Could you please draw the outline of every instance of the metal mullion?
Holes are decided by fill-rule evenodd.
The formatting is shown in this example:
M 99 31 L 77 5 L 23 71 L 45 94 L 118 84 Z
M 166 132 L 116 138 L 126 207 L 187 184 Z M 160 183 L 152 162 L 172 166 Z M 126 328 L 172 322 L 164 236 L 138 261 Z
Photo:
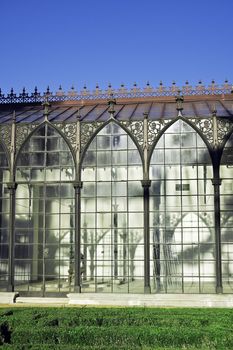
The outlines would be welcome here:
M 210 106 L 209 102 L 207 101 L 205 101 L 206 106 L 207 106 L 210 113 L 211 116 L 213 112 L 213 111 L 211 107 Z M 215 104 L 216 102 L 217 101 L 212 102 Z
M 79 113 L 81 110 L 82 108 L 83 110 L 84 106 L 79 106 L 81 107 L 77 107 L 77 109 L 66 118 L 65 118 L 61 121 L 64 122 L 71 118 L 73 116 L 77 113 Z M 73 108 L 72 106 L 71 108 Z
M 45 203 L 46 197 L 46 187 L 44 184 L 43 189 L 43 240 L 42 238 L 43 246 L 43 254 L 42 259 L 43 259 L 42 278 L 42 291 L 44 297 L 45 295 L 45 240 L 46 222 L 46 207 L 45 209 L 46 201 Z
M 40 111 L 38 110 L 33 110 L 32 113 L 26 116 L 19 121 L 17 121 L 17 124 L 23 123 L 26 119 L 30 118 L 34 113 Z M 22 114 L 25 112 L 23 112 L 19 114 L 18 113 L 17 117 Z
M 117 111 L 119 112 L 115 112 L 114 117 L 116 120 L 117 118 L 117 117 L 122 110 L 125 106 L 126 105 L 122 105 L 122 107 Z
M 183 232 L 183 210 L 183 191 L 182 186 L 183 182 L 182 171 L 183 160 L 182 155 L 182 138 L 183 132 L 181 128 L 181 122 L 178 123 L 180 123 L 179 127 L 180 143 L 180 148 L 179 146 L 180 154 L 180 173 L 181 191 L 180 199 L 181 209 L 181 242 L 182 260 L 182 276 L 181 281 L 182 293 L 184 293 L 184 263 L 183 254 L 184 250 Z
M 163 103 L 163 105 L 161 111 L 160 119 L 162 119 L 166 116 L 164 115 L 165 113 L 166 103 Z
M 110 248 L 111 256 L 111 292 L 113 292 L 115 286 L 114 273 L 115 264 L 114 257 L 114 241 L 113 237 L 114 233 L 113 222 L 114 222 L 112 214 L 113 201 L 113 197 L 112 195 L 113 193 L 112 188 L 113 184 L 112 177 L 112 171 L 113 165 L 112 163 L 113 151 L 114 153 L 113 149 L 112 144 L 113 146 L 113 137 L 114 137 L 113 133 L 113 129 L 112 125 L 113 125 L 111 122 L 111 146 L 110 151 L 111 155 L 110 159 L 111 165 L 110 163 L 111 175 L 111 185 L 110 183 L 111 189 L 110 195 L 111 201 L 111 236 L 110 234 L 111 240 L 111 250 Z
M 224 101 L 220 100 L 218 100 L 218 101 L 227 112 L 229 115 L 230 116 L 232 116 L 233 115 L 227 107 L 225 106 Z
M 99 120 L 103 114 L 107 111 L 109 107 L 106 107 L 103 112 L 101 112 L 99 116 L 95 119 L 95 121 Z
M 127 183 L 126 190 L 126 194 L 127 204 L 126 208 L 127 212 L 126 213 L 127 221 L 126 225 L 127 239 L 127 288 L 128 294 L 130 291 L 130 278 L 131 278 L 130 274 L 130 270 L 129 268 L 130 264 L 130 260 L 129 249 L 130 249 L 129 242 L 129 193 L 128 189 L 129 183 L 128 175 L 129 169 L 129 159 L 128 161 L 129 155 L 129 135 L 127 135 L 127 152 L 126 171 L 126 185 Z
M 61 217 L 62 213 L 61 202 L 61 185 L 60 187 L 61 181 L 61 170 L 60 165 L 59 163 L 60 176 L 59 193 L 59 228 L 58 226 L 59 236 L 58 246 L 59 252 L 59 272 L 58 285 L 59 291 L 60 293 L 60 289 L 61 273 L 61 242 L 60 240 L 61 236 Z
M 200 117 L 200 116 L 196 107 L 195 103 L 191 102 L 191 104 L 195 114 L 195 117 Z
M 167 293 L 167 258 L 165 261 L 164 253 L 167 246 L 164 242 L 166 238 L 167 219 L 167 183 L 166 172 L 166 168 L 165 166 L 167 166 L 165 159 L 166 153 L 165 155 L 166 145 L 166 139 L 164 139 L 164 143 L 163 148 L 164 152 L 164 205 L 164 221 L 163 240 L 162 244 L 163 260 L 164 264 L 163 268 L 165 268 L 164 274 L 165 278 L 165 285 L 164 287 L 166 295 Z M 161 259 L 160 260 L 161 262 Z
M 131 113 L 131 115 L 129 116 L 129 120 L 130 122 L 135 112 L 139 105 L 139 103 L 137 103 L 136 106 Z
M 46 223 L 46 210 L 45 206 L 46 202 L 46 189 L 47 187 L 45 183 L 44 182 L 43 189 L 43 268 L 42 273 L 43 271 L 43 284 L 42 288 L 43 296 L 44 296 L 46 291 L 45 284 L 45 270 L 46 272 L 45 263 L 45 241 Z M 44 154 L 44 178 L 46 181 L 46 163 L 47 155 L 46 151 L 47 149 L 47 125 L 45 125 L 45 137 L 44 135 L 45 141 L 45 151 L 43 152 Z
M 96 140 L 95 152 L 96 162 L 95 180 L 95 228 L 94 233 L 95 231 L 94 238 L 94 248 L 95 246 L 94 255 L 94 259 L 95 263 L 94 270 L 94 284 L 95 292 L 97 292 L 97 247 L 97 229 L 98 231 L 97 222 L 97 185 L 97 173 L 98 167 L 97 150 L 97 138 Z
M 63 111 L 59 113 L 55 116 L 50 119 L 49 121 L 51 122 L 55 120 L 56 121 L 55 119 L 64 113 L 65 113 L 73 107 L 71 106 L 67 108 Z M 49 113 L 52 114 L 50 113 L 55 111 L 60 109 L 59 108 L 59 107 L 56 108 L 52 111 Z M 63 119 L 62 121 L 64 121 Z
M 95 105 L 94 106 L 94 107 L 89 110 L 86 115 L 81 118 L 80 120 L 83 121 L 95 108 L 99 105 L 97 104 Z
M 0 118 L 4 118 L 8 116 L 9 114 L 10 116 L 8 119 L 4 120 L 4 123 L 8 121 L 11 121 L 12 119 L 12 112 L 10 113 L 8 113 L 4 116 Z M 25 110 L 16 115 L 16 120 L 17 118 L 17 117 L 25 113 Z M 21 119 L 23 120 L 27 118 L 26 116 L 25 118 Z M 18 122 L 16 121 L 16 123 L 20 123 Z M 31 116 L 33 114 L 32 112 Z M 29 110 L 30 112 L 30 109 Z
M 148 108 L 148 112 L 147 110 L 148 116 L 148 120 L 150 118 L 150 114 L 153 104 L 153 102 L 151 102 L 149 107 Z
M 195 135 L 195 139 L 196 157 L 197 161 L 196 163 L 196 167 L 197 185 L 197 201 L 198 225 L 198 282 L 199 280 L 198 289 L 199 293 L 201 293 L 201 286 L 200 261 L 200 219 L 199 214 L 200 216 L 199 205 L 199 169 L 198 154 L 197 139 L 199 136 L 196 132 Z

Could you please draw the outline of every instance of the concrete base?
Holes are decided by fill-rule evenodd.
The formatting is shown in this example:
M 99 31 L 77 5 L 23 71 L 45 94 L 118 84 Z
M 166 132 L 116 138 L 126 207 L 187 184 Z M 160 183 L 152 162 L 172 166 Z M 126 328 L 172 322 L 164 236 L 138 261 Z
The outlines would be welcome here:
M 16 301 L 17 304 L 33 305 L 44 306 L 64 306 L 68 304 L 68 299 L 66 298 L 62 298 L 50 297 L 52 298 L 44 297 L 18 297 Z
M 19 295 L 19 293 L 15 292 L 0 292 L 0 304 L 12 304 L 16 302 L 16 299 Z
M 139 306 L 146 307 L 144 306 L 153 307 L 220 307 L 233 308 L 233 294 L 228 295 L 226 294 L 221 295 L 211 294 L 144 294 L 109 294 L 101 293 L 95 294 L 87 293 L 79 294 L 75 293 L 71 293 L 67 295 L 69 300 L 69 305 L 82 305 L 115 306 Z

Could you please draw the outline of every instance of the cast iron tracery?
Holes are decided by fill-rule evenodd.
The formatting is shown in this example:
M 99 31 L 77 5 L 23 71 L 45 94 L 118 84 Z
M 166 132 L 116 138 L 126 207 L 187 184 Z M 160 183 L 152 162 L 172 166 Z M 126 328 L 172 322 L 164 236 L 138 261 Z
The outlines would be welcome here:
M 83 91 L 79 96 L 74 89 L 67 96 L 63 93 L 53 95 L 49 90 L 42 96 L 36 91 L 30 96 L 24 91 L 18 97 L 13 91 L 6 97 L 1 94 L 0 101 L 0 133 L 10 160 L 11 176 L 8 183 L 8 189 L 10 196 L 10 216 L 9 233 L 13 232 L 16 217 L 26 215 L 35 217 L 40 207 L 38 203 L 40 190 L 33 188 L 33 181 L 27 190 L 22 188 L 23 180 L 16 191 L 17 185 L 15 179 L 15 164 L 25 144 L 43 124 L 43 120 L 47 120 L 45 124 L 52 127 L 67 144 L 75 164 L 75 176 L 71 178 L 69 169 L 60 165 L 61 176 L 59 184 L 69 182 L 75 193 L 75 199 L 69 206 L 69 230 L 76 233 L 70 235 L 69 247 L 76 245 L 63 256 L 69 266 L 68 281 L 75 283 L 76 290 L 80 292 L 82 279 L 87 276 L 86 261 L 81 255 L 80 234 L 89 228 L 81 227 L 80 217 L 82 193 L 86 193 L 81 181 L 86 181 L 92 172 L 92 166 L 88 167 L 88 175 L 83 176 L 83 162 L 87 153 L 91 154 L 92 150 L 90 146 L 95 139 L 101 142 L 101 131 L 109 125 L 115 125 L 122 128 L 122 141 L 127 135 L 128 160 L 135 162 L 135 175 L 139 170 L 137 162 L 142 161 L 143 171 L 140 185 L 143 190 L 144 207 L 139 210 L 144 211 L 144 262 L 145 292 L 150 292 L 150 281 L 148 277 L 153 271 L 158 288 L 157 292 L 162 290 L 160 275 L 160 260 L 167 256 L 164 269 L 167 273 L 167 279 L 164 285 L 165 291 L 169 290 L 169 282 L 175 289 L 182 286 L 171 276 L 180 267 L 187 269 L 186 263 L 179 261 L 199 251 L 199 291 L 203 290 L 201 286 L 202 281 L 201 272 L 203 268 L 200 256 L 206 253 L 212 242 L 208 241 L 207 235 L 211 232 L 211 238 L 215 235 L 216 253 L 216 292 L 222 292 L 222 283 L 227 277 L 231 281 L 226 271 L 231 271 L 231 253 L 225 251 L 231 247 L 229 241 L 232 220 L 230 198 L 232 194 L 232 176 L 231 172 L 232 164 L 230 140 L 233 127 L 231 118 L 232 112 L 232 99 L 230 84 L 219 87 L 214 83 L 206 89 L 200 84 L 195 90 L 186 85 L 181 91 L 184 98 L 176 109 L 175 98 L 179 92 L 175 85 L 170 90 L 160 86 L 157 90 L 148 86 L 142 91 L 136 86 L 130 91 L 122 88 L 117 91 L 110 88 L 104 92 L 97 89 L 93 94 Z M 193 130 L 189 132 L 191 139 L 195 133 L 201 136 L 202 142 L 197 136 L 197 157 L 200 164 L 197 177 L 199 192 L 193 192 L 193 197 L 203 202 L 203 212 L 199 211 L 199 216 L 185 214 L 177 215 L 171 212 L 164 215 L 155 213 L 149 219 L 149 210 L 158 203 L 153 191 L 161 191 L 157 185 L 160 180 L 158 173 L 152 180 L 148 170 L 151 163 L 153 153 L 161 149 L 161 140 L 172 132 L 168 131 L 179 119 L 179 123 L 186 122 Z M 171 237 L 178 237 L 180 231 L 187 222 L 194 222 L 200 232 L 203 232 L 203 242 L 199 242 L 200 248 L 188 248 L 185 255 L 178 251 L 172 267 L 168 261 L 174 260 L 171 254 L 174 243 Z M 128 237 L 123 226 L 118 238 L 112 246 L 121 252 L 123 261 L 130 258 L 132 262 L 136 254 L 143 251 L 137 248 L 142 244 L 141 231 L 128 227 Z M 175 190 L 182 194 L 182 200 L 187 201 L 187 195 L 194 183 L 191 177 L 174 184 Z M 159 235 L 157 230 L 160 224 L 166 226 L 166 239 L 164 249 L 159 249 L 158 243 L 152 240 Z M 119 257 L 115 251 L 113 255 L 115 276 L 122 270 L 122 284 L 127 276 L 125 262 L 118 268 L 117 263 Z M 13 238 L 10 243 L 12 251 L 9 258 L 9 267 L 10 275 L 21 274 L 19 270 L 15 271 L 13 248 L 15 243 Z M 16 203 L 25 201 L 24 190 L 27 194 L 28 213 L 18 212 L 14 214 Z M 116 98 L 116 105 L 111 107 L 114 112 L 109 120 L 109 110 L 106 99 L 110 97 Z M 137 213 L 136 197 L 129 195 L 129 205 Z M 51 105 L 43 112 L 36 102 L 43 102 L 45 98 Z M 214 211 L 206 210 L 208 196 L 214 199 Z M 188 141 L 183 130 L 183 135 L 175 137 L 173 145 L 175 149 L 180 136 L 185 145 Z M 98 245 L 105 247 L 107 237 L 106 232 L 99 237 Z M 204 142 L 210 152 L 211 160 L 203 153 L 200 146 Z M 128 251 L 124 248 L 127 236 L 129 240 L 135 239 L 135 247 L 128 245 Z M 114 221 L 120 213 L 116 208 L 111 209 Z M 210 106 L 219 106 L 222 105 L 222 114 Z M 128 265 L 133 279 L 134 262 Z M 112 141 L 116 146 L 119 137 L 113 134 Z M 57 206 L 55 198 L 51 203 L 51 212 Z M 107 180 L 100 177 L 96 181 L 96 186 Z M 192 148 L 182 150 L 182 145 L 179 152 L 188 154 Z M 153 227 L 154 236 L 149 237 L 149 227 Z M 93 254 L 90 241 L 86 252 Z M 127 162 L 119 168 L 123 175 Z M 137 113 L 139 104 L 143 112 L 140 117 Z M 223 151 L 221 174 L 219 174 L 220 160 Z M 96 171 L 106 171 L 99 166 L 97 161 Z M 105 144 L 98 143 L 102 147 L 108 147 L 109 138 Z M 223 280 L 221 275 L 221 260 L 223 263 Z M 54 254 L 55 260 L 64 253 Z M 221 212 L 220 218 L 220 193 L 222 197 Z M 223 244 L 220 235 L 221 224 L 222 226 Z M 46 150 L 47 157 L 51 156 L 50 150 Z M 167 197 L 161 194 L 160 202 Z M 44 278 L 44 293 L 46 294 L 46 284 Z M 44 191 L 42 200 L 46 201 L 46 196 Z M 31 159 L 36 159 L 37 150 Z M 155 112 L 158 104 L 160 113 Z M 140 158 L 136 154 L 136 150 L 140 152 Z M 177 162 L 175 157 L 169 162 Z M 127 177 L 133 176 L 129 170 Z M 169 184 L 173 179 L 165 179 Z M 45 192 L 46 181 L 42 185 Z M 17 193 L 21 193 L 21 197 L 17 199 Z M 210 258 L 209 267 L 214 262 Z M 151 252 L 147 249 L 152 243 Z M 176 169 L 175 163 L 169 165 Z M 183 285 L 181 292 L 186 290 L 182 281 Z M 212 178 L 213 188 L 209 185 Z M 213 167 L 213 176 L 209 175 Z M 221 258 L 221 246 L 224 254 Z M 122 147 L 121 154 L 126 151 Z M 96 155 L 101 152 L 97 148 Z M 188 158 L 192 160 L 192 152 Z M 11 277 L 10 284 L 15 281 Z M 12 109 L 15 115 L 12 119 Z M 87 205 L 90 199 L 85 199 Z M 123 246 L 117 248 L 117 243 Z M 117 227 L 113 226 L 116 234 Z M 107 158 L 108 148 L 105 153 Z M 49 216 L 44 212 L 45 217 Z M 96 119 L 92 119 L 96 114 Z M 127 179 L 122 175 L 122 179 Z M 223 181 L 221 186 L 221 176 Z

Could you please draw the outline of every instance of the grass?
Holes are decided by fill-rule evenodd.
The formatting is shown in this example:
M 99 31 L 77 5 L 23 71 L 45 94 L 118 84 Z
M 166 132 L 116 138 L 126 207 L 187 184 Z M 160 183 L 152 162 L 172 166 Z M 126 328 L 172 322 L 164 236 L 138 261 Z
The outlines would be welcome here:
M 0 308 L 0 349 L 30 350 L 51 350 L 56 349 L 69 350 L 76 349 L 89 350 L 93 349 L 106 350 L 121 349 L 134 350 L 141 349 L 148 350 L 155 349 L 159 350 L 164 349 L 170 350 L 179 349 L 218 349 L 233 349 L 233 310 L 229 309 L 167 308 L 73 308 L 48 308 L 36 307 L 16 308 Z

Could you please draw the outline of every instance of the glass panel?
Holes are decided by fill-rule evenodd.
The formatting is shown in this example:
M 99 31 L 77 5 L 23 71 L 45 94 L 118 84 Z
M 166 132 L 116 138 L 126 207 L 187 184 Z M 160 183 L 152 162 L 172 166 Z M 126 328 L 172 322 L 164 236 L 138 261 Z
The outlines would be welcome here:
M 222 156 L 221 163 L 220 172 L 220 176 L 222 180 L 222 183 L 220 187 L 220 193 L 221 215 L 221 225 L 222 259 L 223 287 L 225 293 L 232 293 L 232 289 L 233 261 L 233 241 L 232 237 L 233 227 L 233 203 L 232 199 L 233 189 L 232 182 L 233 184 L 233 156 L 232 158 L 233 150 L 233 134 L 232 134 L 225 146 Z
M 143 291 L 143 257 L 144 251 L 143 244 L 143 193 L 141 184 L 142 176 L 141 159 L 135 145 L 127 134 L 117 125 L 110 123 L 96 136 L 86 154 L 82 166 L 82 181 L 84 182 L 82 194 L 82 248 L 84 260 L 82 290 L 89 292 L 133 292 L 138 293 Z M 90 190 L 96 186 L 96 193 Z M 90 163 L 90 151 L 93 155 Z M 90 195 L 89 204 L 87 201 Z M 88 211 L 93 211 L 90 215 Z
M 0 143 L 0 291 L 7 291 L 8 277 L 8 272 L 9 244 L 8 246 L 9 240 L 9 212 L 10 208 L 9 204 L 9 191 L 7 187 L 7 182 L 9 181 L 9 177 L 8 162 L 5 150 Z
M 72 182 L 74 171 L 74 165 L 71 152 L 62 137 L 52 127 L 45 125 L 37 130 L 25 144 L 19 155 L 16 172 L 19 183 L 16 193 L 15 248 L 15 278 L 17 291 L 38 291 L 44 294 L 48 292 L 70 291 L 73 287 L 74 276 L 73 272 L 74 258 L 74 190 Z
M 187 124 L 180 120 L 167 129 L 156 146 L 151 159 L 150 175 L 153 180 L 150 190 L 151 197 L 150 201 L 151 249 L 151 267 L 153 286 L 153 291 L 157 293 L 163 292 L 168 293 L 199 293 L 207 289 L 208 279 L 215 275 L 214 262 L 214 232 L 212 228 L 214 224 L 214 208 L 212 179 L 211 160 L 207 148 L 196 132 Z

